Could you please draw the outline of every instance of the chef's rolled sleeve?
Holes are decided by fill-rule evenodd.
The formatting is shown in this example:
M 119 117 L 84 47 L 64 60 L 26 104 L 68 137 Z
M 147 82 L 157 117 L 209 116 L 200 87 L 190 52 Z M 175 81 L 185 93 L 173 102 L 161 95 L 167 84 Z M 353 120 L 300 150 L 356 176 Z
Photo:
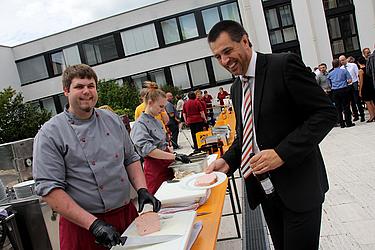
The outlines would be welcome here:
M 33 176 L 36 183 L 36 194 L 40 196 L 45 196 L 49 194 L 53 189 L 58 188 L 65 190 L 66 186 L 65 175 L 65 169 L 63 155 L 52 141 L 45 133 L 41 130 L 35 138 L 33 148 Z

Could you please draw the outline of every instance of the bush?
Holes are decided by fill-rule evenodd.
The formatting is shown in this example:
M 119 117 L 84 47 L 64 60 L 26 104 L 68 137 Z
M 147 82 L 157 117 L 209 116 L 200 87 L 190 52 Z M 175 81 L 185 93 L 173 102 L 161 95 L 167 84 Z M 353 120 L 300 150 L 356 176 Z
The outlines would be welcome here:
M 30 104 L 23 102 L 23 96 L 19 93 L 9 87 L 0 92 L 0 143 L 5 143 L 19 140 L 34 137 L 42 125 L 51 118 L 51 113 L 44 109 L 39 108 Z

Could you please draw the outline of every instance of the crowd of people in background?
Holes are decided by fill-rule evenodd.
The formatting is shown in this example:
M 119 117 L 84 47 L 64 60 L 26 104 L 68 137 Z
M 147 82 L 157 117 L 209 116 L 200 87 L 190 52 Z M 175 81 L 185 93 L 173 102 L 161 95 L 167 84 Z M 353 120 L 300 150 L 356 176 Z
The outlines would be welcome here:
M 375 121 L 375 53 L 368 48 L 364 48 L 362 51 L 362 56 L 356 59 L 351 56 L 347 57 L 343 54 L 338 58 L 333 59 L 332 63 L 332 67 L 329 71 L 327 68 L 327 64 L 321 63 L 318 67 L 314 68 L 317 83 L 332 101 L 337 109 L 340 128 L 351 127 L 355 125 L 352 121 L 357 121 L 370 123 Z M 365 109 L 366 107 L 369 113 L 369 117 L 366 122 L 365 115 Z

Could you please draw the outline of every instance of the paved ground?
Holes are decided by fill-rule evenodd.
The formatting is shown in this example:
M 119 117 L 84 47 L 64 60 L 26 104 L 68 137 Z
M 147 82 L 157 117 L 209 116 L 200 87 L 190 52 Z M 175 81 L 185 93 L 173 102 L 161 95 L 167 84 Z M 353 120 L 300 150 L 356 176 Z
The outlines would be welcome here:
M 326 200 L 323 206 L 322 226 L 321 233 L 320 249 L 326 250 L 341 249 L 375 249 L 375 123 L 366 123 L 356 122 L 356 126 L 349 128 L 334 128 L 320 145 L 326 165 L 330 185 L 330 189 L 326 196 Z M 235 229 L 233 220 L 233 216 L 222 217 L 222 220 L 218 238 L 222 238 L 235 236 Z M 242 249 L 242 239 L 237 240 L 223 241 L 217 243 L 217 249 Z M 183 147 L 180 152 L 190 153 L 192 151 L 184 135 L 180 134 L 179 139 Z M 223 213 L 227 213 L 231 211 L 228 197 L 226 197 Z M 190 131 L 185 129 L 184 132 L 191 142 Z M 242 188 L 242 183 L 240 180 L 237 181 L 240 192 Z M 241 224 L 241 216 L 238 217 Z

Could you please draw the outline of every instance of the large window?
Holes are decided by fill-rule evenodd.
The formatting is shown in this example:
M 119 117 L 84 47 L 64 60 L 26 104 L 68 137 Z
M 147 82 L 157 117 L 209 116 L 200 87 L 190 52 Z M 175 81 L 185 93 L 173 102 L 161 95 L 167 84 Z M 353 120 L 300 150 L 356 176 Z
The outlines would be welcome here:
M 20 78 L 21 84 L 29 83 L 31 82 L 48 78 L 48 73 L 44 56 L 38 56 L 23 61 L 17 62 L 17 67 Z
M 356 24 L 354 7 L 351 0 L 323 0 L 323 5 L 324 5 L 327 23 L 328 30 L 331 43 L 331 49 L 334 57 L 344 54 L 348 56 L 352 56 L 357 57 L 361 55 L 360 47 L 357 29 Z
M 191 78 L 193 86 L 197 86 L 209 84 L 209 80 L 207 72 L 207 67 L 205 61 L 206 60 L 196 60 L 198 61 L 193 61 L 188 63 L 189 68 L 191 76 Z
M 266 22 L 270 41 L 271 47 L 273 52 L 292 52 L 300 54 L 299 42 L 298 41 L 296 28 L 293 16 L 292 6 L 291 5 L 290 0 L 263 0 L 263 5 Z
M 297 37 L 294 23 L 291 9 L 291 5 L 287 5 L 279 6 L 274 8 L 266 9 L 265 12 L 266 21 L 269 33 L 271 45 L 297 40 Z
M 149 50 L 154 48 L 158 48 L 159 46 L 155 29 L 154 24 L 150 24 L 148 25 L 147 25 L 125 31 L 121 33 L 122 41 L 124 46 L 125 54 L 126 55 L 130 55 Z
M 227 4 L 217 7 L 215 7 L 204 10 L 201 11 L 206 34 L 208 34 L 211 28 L 218 22 L 222 20 L 232 20 L 241 23 L 238 7 L 236 2 L 232 2 L 234 3 Z
M 166 85 L 167 83 L 166 78 L 164 73 L 164 69 L 159 69 L 161 70 L 157 70 L 149 72 L 149 76 L 150 80 L 156 82 L 159 86 Z
M 216 82 L 229 81 L 227 80 L 233 79 L 232 74 L 228 72 L 225 68 L 221 66 L 217 59 L 215 57 L 211 57 L 211 60 L 213 68 L 215 79 Z
M 352 0 L 323 0 L 324 8 L 325 10 L 330 9 L 332 9 L 340 7 L 349 6 L 353 4 Z
M 198 37 L 198 32 L 196 24 L 195 16 L 192 12 L 192 14 L 189 14 L 175 18 L 169 19 L 161 22 L 161 26 L 163 34 L 165 44 L 169 44 L 184 40 L 190 39 L 196 37 Z
M 182 89 L 189 89 L 190 87 L 190 82 L 186 64 L 182 64 L 170 67 L 172 78 L 174 85 L 174 86 L 178 87 Z
M 102 63 L 118 58 L 118 53 L 115 42 L 114 35 L 110 35 L 104 37 L 85 42 L 82 45 L 83 53 L 85 60 L 85 62 L 89 65 L 94 65 Z
M 58 75 L 62 74 L 62 73 L 65 68 L 65 61 L 64 56 L 62 51 L 58 51 L 60 52 L 52 53 L 51 55 L 51 59 L 53 75 Z
M 146 81 L 148 80 L 147 73 L 141 73 L 143 74 L 139 74 L 137 75 L 131 76 L 131 78 L 135 86 L 139 89 L 141 89 L 145 80 Z
M 67 67 L 68 66 L 79 64 L 81 63 L 80 55 L 79 53 L 78 46 L 76 45 L 74 46 L 73 46 L 63 49 L 64 59 Z

